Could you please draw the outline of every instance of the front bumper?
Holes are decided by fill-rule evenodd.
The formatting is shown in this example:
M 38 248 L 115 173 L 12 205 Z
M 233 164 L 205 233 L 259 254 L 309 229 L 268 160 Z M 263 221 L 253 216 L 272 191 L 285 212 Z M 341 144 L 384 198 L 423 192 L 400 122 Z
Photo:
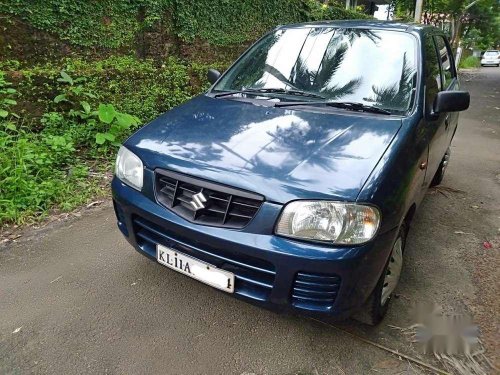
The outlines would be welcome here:
M 130 188 L 115 177 L 112 183 L 113 200 L 120 230 L 137 251 L 151 258 L 156 259 L 156 243 L 165 245 L 235 274 L 235 296 L 258 305 L 277 311 L 289 310 L 315 316 L 328 316 L 340 319 L 348 317 L 362 305 L 375 286 L 386 263 L 393 242 L 397 233 L 396 229 L 378 235 L 376 239 L 362 246 L 342 247 L 333 247 L 290 240 L 273 235 L 272 229 L 281 209 L 281 205 L 265 202 L 248 226 L 239 230 L 213 227 L 191 223 L 158 204 L 147 195 L 151 186 L 146 185 L 144 194 Z

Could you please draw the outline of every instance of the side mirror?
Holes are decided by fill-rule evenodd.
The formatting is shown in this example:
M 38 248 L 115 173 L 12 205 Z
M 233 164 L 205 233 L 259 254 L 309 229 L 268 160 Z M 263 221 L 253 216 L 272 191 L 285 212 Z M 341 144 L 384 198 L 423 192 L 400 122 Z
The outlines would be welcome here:
M 438 93 L 434 101 L 433 108 L 434 113 L 452 112 L 456 112 L 461 111 L 468 109 L 470 102 L 470 97 L 469 92 L 463 91 L 443 91 Z
M 208 81 L 212 84 L 213 84 L 218 80 L 221 75 L 221 73 L 217 70 L 213 69 L 209 69 L 207 75 Z

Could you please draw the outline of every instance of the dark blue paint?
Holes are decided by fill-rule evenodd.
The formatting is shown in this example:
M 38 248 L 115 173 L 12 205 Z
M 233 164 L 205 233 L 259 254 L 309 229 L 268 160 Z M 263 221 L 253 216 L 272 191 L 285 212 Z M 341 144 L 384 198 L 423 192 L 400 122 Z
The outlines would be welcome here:
M 267 200 L 282 203 L 299 198 L 333 198 L 343 200 L 355 200 L 366 179 L 401 126 L 401 118 L 381 115 L 362 116 L 339 110 L 319 113 L 300 110 L 273 108 L 230 100 L 216 99 L 202 95 L 171 111 L 157 119 L 127 141 L 126 146 L 140 157 L 149 169 L 160 167 L 170 169 L 263 194 Z
M 356 113 L 336 109 L 314 108 L 284 109 L 201 95 L 161 116 L 140 130 L 125 142 L 125 146 L 141 158 L 145 167 L 143 192 L 138 192 L 114 178 L 112 188 L 120 228 L 131 244 L 141 253 L 154 258 L 154 247 L 143 238 L 150 236 L 156 241 L 211 261 L 216 266 L 225 267 L 224 256 L 270 265 L 272 271 L 262 265 L 262 274 L 273 278 L 269 290 L 241 282 L 235 293 L 237 297 L 274 309 L 289 309 L 344 318 L 361 306 L 376 285 L 400 226 L 407 213 L 419 204 L 437 168 L 434 162 L 427 170 L 419 168 L 422 162 L 441 159 L 453 136 L 458 116 L 452 116 L 453 123 L 444 130 L 442 116 L 431 118 L 425 115 L 424 101 L 425 85 L 424 69 L 419 68 L 416 101 L 412 113 L 403 117 Z M 154 194 L 154 168 L 168 169 L 262 194 L 267 199 L 255 217 L 245 229 L 235 230 L 204 226 L 188 222 L 157 203 Z M 273 228 L 284 204 L 294 199 L 325 199 L 364 202 L 378 206 L 382 214 L 381 226 L 375 239 L 362 246 L 332 246 L 295 241 L 273 235 Z M 340 276 L 340 288 L 332 308 L 324 309 L 311 305 L 293 306 L 291 297 L 293 280 L 298 271 Z M 435 28 L 371 22 L 316 23 L 315 26 L 389 28 L 411 33 L 419 42 L 419 64 L 423 63 L 425 56 L 421 41 L 426 32 L 439 33 Z M 145 220 L 152 230 L 139 237 L 140 227 L 133 220 Z M 458 87 L 458 82 L 454 82 L 451 89 Z

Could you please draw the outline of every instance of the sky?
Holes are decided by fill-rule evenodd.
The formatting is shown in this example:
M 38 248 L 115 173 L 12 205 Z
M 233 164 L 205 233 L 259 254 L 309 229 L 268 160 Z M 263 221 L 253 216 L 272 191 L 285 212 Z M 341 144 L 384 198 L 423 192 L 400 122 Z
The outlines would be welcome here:
M 386 4 L 382 4 L 384 5 L 378 5 L 378 10 L 374 13 L 374 17 L 377 19 L 382 20 L 387 20 L 387 9 L 388 5 Z

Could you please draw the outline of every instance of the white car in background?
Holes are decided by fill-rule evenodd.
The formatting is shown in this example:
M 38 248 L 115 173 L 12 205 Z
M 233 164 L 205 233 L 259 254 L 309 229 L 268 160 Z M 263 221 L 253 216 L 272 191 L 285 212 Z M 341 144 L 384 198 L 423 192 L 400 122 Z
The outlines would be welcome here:
M 481 66 L 489 65 L 493 65 L 500 66 L 500 51 L 496 50 L 489 50 L 484 53 L 484 54 L 481 60 Z

